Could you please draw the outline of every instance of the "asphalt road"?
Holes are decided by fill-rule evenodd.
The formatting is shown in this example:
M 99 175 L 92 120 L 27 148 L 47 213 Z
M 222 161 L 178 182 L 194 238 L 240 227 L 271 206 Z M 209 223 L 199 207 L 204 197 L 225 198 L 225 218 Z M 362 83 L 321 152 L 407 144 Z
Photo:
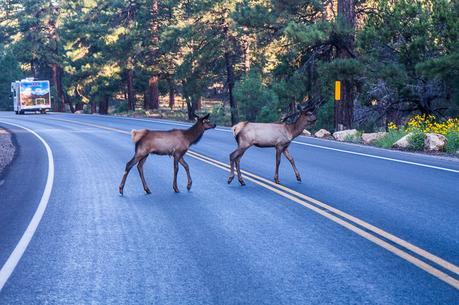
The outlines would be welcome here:
M 274 149 L 251 148 L 241 161 L 241 167 L 248 172 L 247 186 L 241 188 L 236 180 L 230 185 L 226 184 L 228 156 L 235 147 L 235 141 L 228 129 L 220 128 L 208 132 L 186 157 L 193 179 L 193 189 L 186 191 L 186 175 L 181 167 L 179 173 L 179 195 L 172 191 L 173 162 L 169 157 L 150 156 L 145 165 L 145 176 L 153 194 L 145 196 L 135 167 L 128 178 L 123 198 L 116 192 L 126 164 L 135 150 L 128 134 L 131 129 L 147 128 L 154 129 L 186 128 L 186 124 L 154 120 L 139 120 L 99 116 L 59 114 L 16 116 L 10 113 L 0 113 L 0 125 L 14 132 L 19 146 L 19 153 L 0 186 L 0 267 L 5 265 L 39 207 L 49 174 L 47 150 L 36 136 L 14 124 L 34 130 L 49 145 L 54 165 L 54 179 L 46 209 L 31 240 L 0 293 L 0 304 L 459 304 L 459 161 L 300 137 L 289 147 L 303 178 L 302 184 L 297 182 L 288 162 L 283 158 L 280 171 L 281 188 L 271 184 L 274 168 Z

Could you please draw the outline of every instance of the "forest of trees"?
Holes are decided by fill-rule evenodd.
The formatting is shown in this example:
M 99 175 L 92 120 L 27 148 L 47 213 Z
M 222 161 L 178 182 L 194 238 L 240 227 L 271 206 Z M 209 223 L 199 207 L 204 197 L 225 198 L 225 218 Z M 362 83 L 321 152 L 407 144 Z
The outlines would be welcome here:
M 298 103 L 313 99 L 322 101 L 317 122 L 318 126 L 334 130 L 353 127 L 364 129 L 385 128 L 388 122 L 400 123 L 415 114 L 433 114 L 438 117 L 458 117 L 459 110 L 459 0 L 237 0 L 68 0 L 0 0 L 0 109 L 11 110 L 10 81 L 32 76 L 38 79 L 49 79 L 52 85 L 54 111 L 84 111 L 106 114 L 115 98 L 120 111 L 153 110 L 158 108 L 160 99 L 167 99 L 171 109 L 179 96 L 185 101 L 188 115 L 200 109 L 202 97 L 211 97 L 221 103 L 213 108 L 216 117 L 226 116 L 231 124 L 241 120 L 276 121 Z M 334 102 L 334 86 L 336 79 L 341 81 L 341 101 Z

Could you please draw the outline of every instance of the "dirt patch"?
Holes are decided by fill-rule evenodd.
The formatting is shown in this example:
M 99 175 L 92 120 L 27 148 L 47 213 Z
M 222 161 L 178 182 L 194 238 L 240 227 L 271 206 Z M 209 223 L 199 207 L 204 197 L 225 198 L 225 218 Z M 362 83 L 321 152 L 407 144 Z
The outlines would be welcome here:
M 15 150 L 15 146 L 13 144 L 12 140 L 11 135 L 7 130 L 0 128 L 0 175 L 2 174 L 4 170 L 12 161 L 14 157 Z

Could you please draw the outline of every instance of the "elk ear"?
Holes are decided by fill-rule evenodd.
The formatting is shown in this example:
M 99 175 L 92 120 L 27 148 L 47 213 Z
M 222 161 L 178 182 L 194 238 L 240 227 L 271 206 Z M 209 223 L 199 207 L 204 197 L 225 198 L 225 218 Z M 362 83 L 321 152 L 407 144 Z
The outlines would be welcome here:
M 193 117 L 196 119 L 200 119 L 199 118 L 198 114 L 197 116 L 196 113 L 193 113 Z
M 206 114 L 202 119 L 205 120 L 209 118 L 210 114 L 210 113 Z

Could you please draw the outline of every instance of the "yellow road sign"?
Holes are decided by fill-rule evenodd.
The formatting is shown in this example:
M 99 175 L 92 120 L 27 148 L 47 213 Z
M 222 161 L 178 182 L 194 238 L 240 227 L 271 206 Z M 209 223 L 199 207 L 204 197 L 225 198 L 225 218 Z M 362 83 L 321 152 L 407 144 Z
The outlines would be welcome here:
M 341 83 L 338 79 L 336 82 L 335 80 L 335 101 L 340 101 L 341 99 Z

